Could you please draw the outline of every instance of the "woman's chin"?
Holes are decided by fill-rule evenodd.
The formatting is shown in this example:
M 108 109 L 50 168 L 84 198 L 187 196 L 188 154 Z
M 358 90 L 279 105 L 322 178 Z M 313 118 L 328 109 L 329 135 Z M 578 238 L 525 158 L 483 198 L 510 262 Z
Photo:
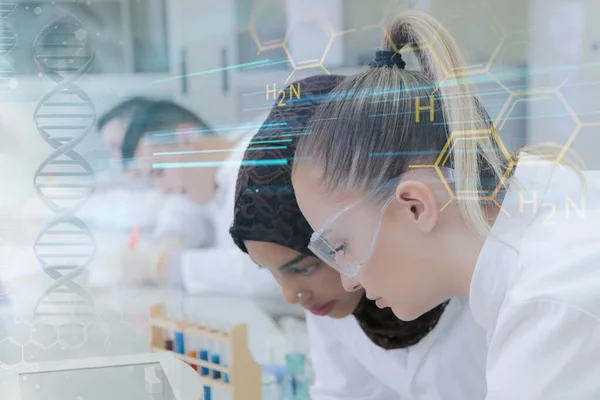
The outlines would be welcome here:
M 344 318 L 352 314 L 353 309 L 349 309 L 349 308 L 339 304 L 336 304 L 334 308 L 332 310 L 327 316 L 331 318 L 338 319 Z
M 415 308 L 403 307 L 399 307 L 391 306 L 390 308 L 396 317 L 402 321 L 409 322 L 415 320 L 425 313 L 421 312 Z

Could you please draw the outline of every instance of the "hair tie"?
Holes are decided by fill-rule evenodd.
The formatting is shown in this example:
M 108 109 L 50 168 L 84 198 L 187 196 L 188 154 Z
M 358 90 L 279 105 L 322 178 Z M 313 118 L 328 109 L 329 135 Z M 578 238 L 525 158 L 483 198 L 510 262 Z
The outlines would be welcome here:
M 375 68 L 379 68 L 385 66 L 397 66 L 401 69 L 405 69 L 406 63 L 402 59 L 401 54 L 393 51 L 386 51 L 380 50 L 376 52 L 375 57 L 373 61 L 369 62 L 368 66 Z

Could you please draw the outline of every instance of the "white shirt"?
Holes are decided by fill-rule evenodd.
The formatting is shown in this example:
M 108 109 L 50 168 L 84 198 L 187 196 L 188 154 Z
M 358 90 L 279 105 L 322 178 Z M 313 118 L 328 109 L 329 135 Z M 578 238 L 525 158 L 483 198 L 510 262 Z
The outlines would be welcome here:
M 585 173 L 587 189 L 583 189 L 576 174 L 566 167 L 518 166 L 515 175 L 521 187 L 512 184 L 503 203 L 510 215 L 500 214 L 480 254 L 471 283 L 470 300 L 472 311 L 477 321 L 486 329 L 489 346 L 487 370 L 488 394 L 487 400 L 557 400 L 572 399 L 583 400 L 600 399 L 600 215 L 600 178 L 594 173 Z M 582 206 L 583 201 L 585 216 L 580 215 Z
M 315 382 L 311 389 L 311 400 L 390 400 L 394 399 L 411 400 L 469 400 L 486 399 L 485 366 L 487 349 L 484 330 L 474 321 L 466 299 L 453 299 L 449 303 L 435 328 L 416 345 L 403 349 L 385 350 L 374 344 L 361 329 L 354 316 L 338 319 L 319 317 L 307 312 L 306 316 L 309 335 L 312 364 L 315 374 Z
M 156 226 L 153 233 L 153 238 L 156 243 L 160 242 L 162 238 L 174 235 L 183 240 L 182 247 L 192 249 L 213 246 L 215 241 L 214 222 L 208 207 L 195 203 L 187 196 L 183 194 L 171 194 L 166 196 L 163 205 L 157 217 Z

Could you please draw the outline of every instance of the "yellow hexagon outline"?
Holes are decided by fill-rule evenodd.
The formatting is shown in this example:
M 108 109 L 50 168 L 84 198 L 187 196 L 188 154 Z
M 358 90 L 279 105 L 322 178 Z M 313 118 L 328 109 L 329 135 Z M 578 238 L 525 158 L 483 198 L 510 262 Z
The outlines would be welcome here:
M 476 69 L 470 69 L 481 65 L 483 64 L 467 65 L 460 67 L 460 72 L 453 71 L 453 72 L 445 70 L 442 66 L 442 71 L 445 75 L 445 79 L 453 79 L 471 76 L 479 74 L 489 74 L 490 70 L 496 59 L 500 53 L 508 35 L 504 30 L 501 25 L 497 22 L 495 18 L 492 18 L 492 28 L 496 28 L 499 34 L 499 41 L 486 64 L 482 68 Z M 440 66 L 442 65 L 439 61 L 438 55 L 434 52 L 430 52 Z M 439 34 L 433 40 L 439 40 Z
M 565 97 L 560 91 L 560 87 L 555 88 L 546 88 L 530 90 L 525 90 L 518 92 L 512 92 L 498 115 L 494 123 L 495 128 L 500 131 L 516 106 L 520 102 L 533 100 L 522 98 L 526 96 L 540 95 L 547 94 L 551 94 L 555 95 L 563 105 L 570 116 L 575 123 L 575 127 L 564 144 L 557 144 L 561 149 L 555 158 L 541 161 L 537 160 L 528 161 L 524 160 L 519 163 L 522 165 L 537 166 L 545 165 L 562 161 L 583 126 L 588 126 L 582 122 Z
M 257 54 L 259 54 L 263 51 L 271 50 L 284 47 L 286 35 L 283 37 L 280 42 L 274 43 L 275 44 L 263 45 L 263 44 L 256 30 L 256 23 L 255 19 L 258 13 L 262 10 L 268 6 L 272 6 L 276 3 L 266 3 L 258 5 L 258 7 L 252 10 L 252 15 L 250 19 L 249 28 L 248 30 L 250 34 L 258 48 Z
M 434 164 L 415 164 L 408 167 L 412 169 L 421 168 L 433 168 L 437 173 L 450 197 L 449 201 L 443 205 L 440 211 L 443 211 L 453 200 L 486 200 L 494 202 L 501 209 L 501 204 L 497 202 L 496 197 L 498 193 L 505 183 L 516 164 L 511 155 L 507 150 L 493 127 L 490 129 L 478 129 L 466 131 L 456 131 L 451 133 L 442 149 L 439 153 Z M 508 162 L 508 167 L 500 181 L 491 194 L 484 196 L 478 193 L 477 195 L 467 194 L 467 195 L 455 193 L 441 170 L 441 168 L 447 160 L 456 141 L 461 140 L 473 140 L 483 136 L 495 142 L 496 142 L 505 158 Z
M 338 35 L 331 26 L 327 18 L 323 18 L 323 16 L 319 16 L 317 17 L 307 18 L 306 20 L 298 21 L 288 29 L 283 45 L 283 49 L 286 54 L 293 69 L 288 76 L 285 82 L 287 84 L 296 71 L 321 67 L 329 76 L 331 73 L 323 64 L 323 63 L 329 51 L 334 40 Z M 318 62 L 315 62 L 300 66 L 298 66 L 291 53 L 288 48 L 288 42 L 291 34 L 298 25 L 300 23 L 312 21 L 316 21 L 321 24 L 325 31 L 329 33 L 329 39 Z

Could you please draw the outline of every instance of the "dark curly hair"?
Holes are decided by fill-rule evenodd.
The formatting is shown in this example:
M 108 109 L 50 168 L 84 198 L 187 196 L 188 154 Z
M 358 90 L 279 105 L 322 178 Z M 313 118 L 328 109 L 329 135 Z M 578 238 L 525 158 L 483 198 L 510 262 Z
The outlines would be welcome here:
M 292 100 L 287 99 L 284 106 L 278 106 L 281 98 L 277 100 L 269 115 L 259 131 L 253 138 L 244 155 L 237 182 L 233 224 L 230 229 L 230 233 L 237 246 L 243 251 L 248 253 L 243 241 L 250 240 L 274 243 L 297 251 L 308 256 L 313 254 L 307 248 L 312 232 L 311 228 L 299 209 L 291 182 L 291 174 L 297 138 L 304 134 L 306 126 L 317 108 L 327 96 L 345 77 L 333 75 L 321 75 L 308 78 L 292 84 L 285 89 L 283 93 L 290 93 L 290 86 L 300 89 L 300 98 Z M 363 331 L 375 344 L 385 349 L 393 349 L 404 348 L 416 344 L 435 327 L 442 314 L 447 302 L 437 307 L 413 321 L 405 322 L 398 319 L 389 308 L 379 309 L 374 302 L 363 296 L 353 313 Z

